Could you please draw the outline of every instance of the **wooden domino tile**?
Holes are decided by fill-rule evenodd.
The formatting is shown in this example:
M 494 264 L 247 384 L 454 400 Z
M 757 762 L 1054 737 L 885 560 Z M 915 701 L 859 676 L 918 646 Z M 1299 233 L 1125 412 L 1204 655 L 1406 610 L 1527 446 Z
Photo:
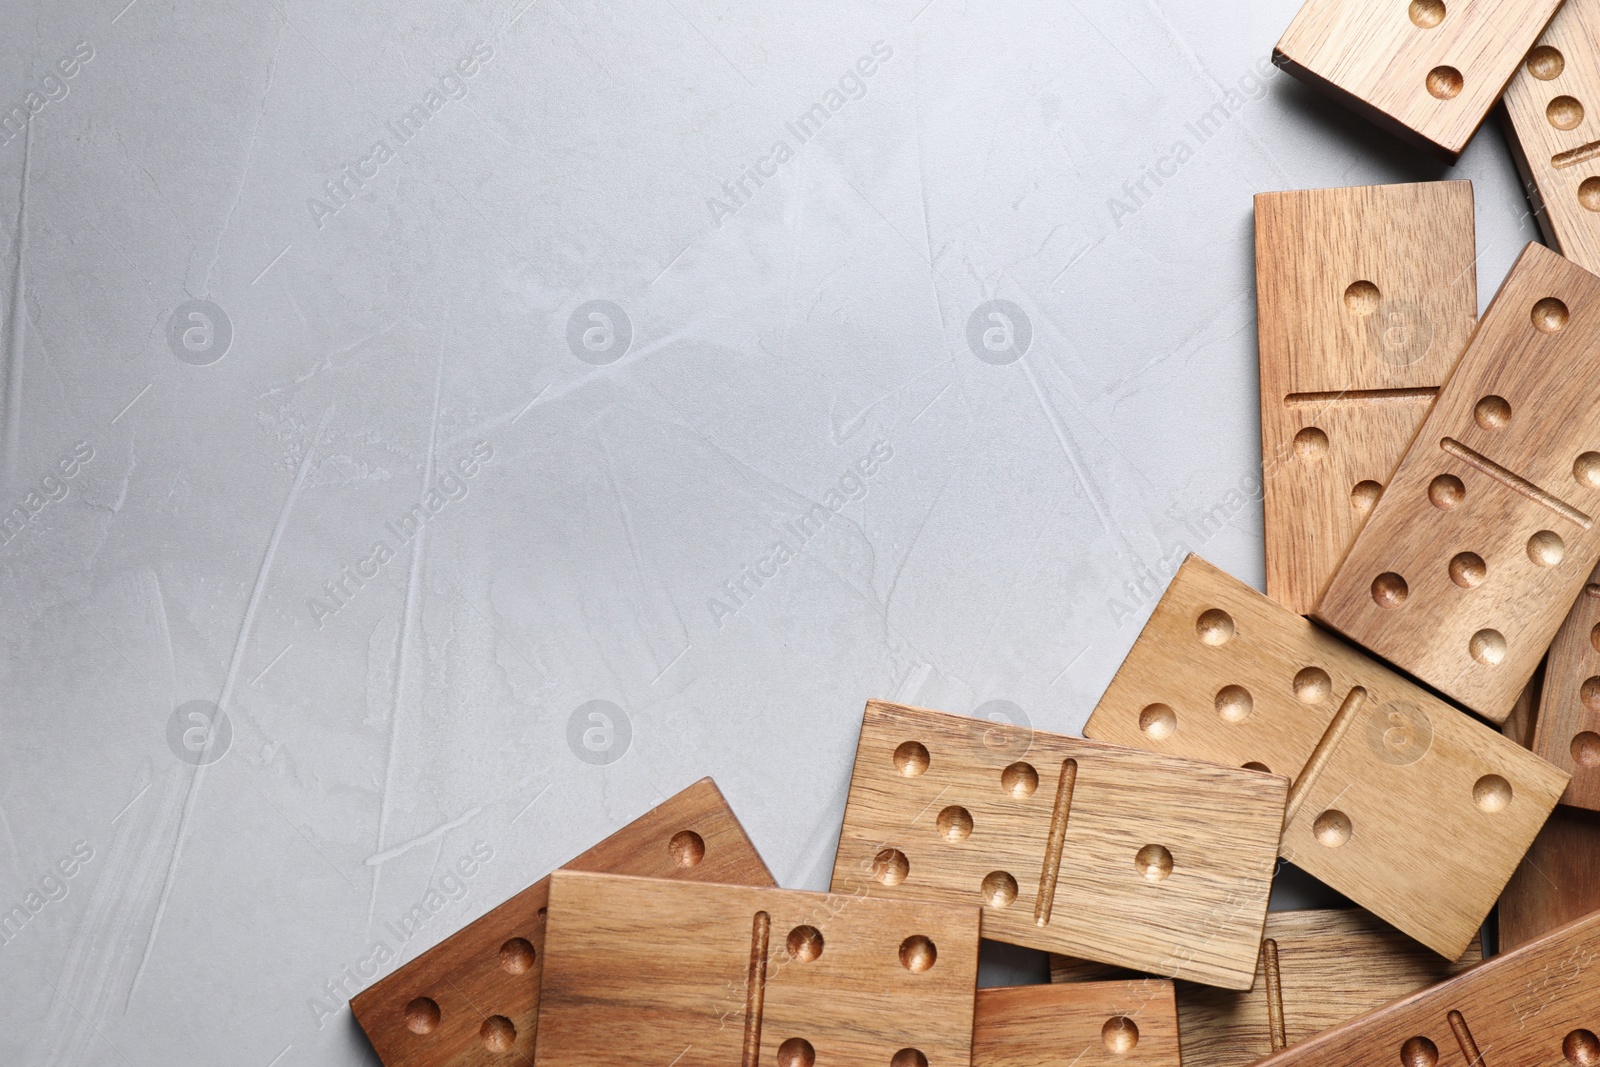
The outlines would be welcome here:
M 1503 722 L 1600 557 L 1600 306 L 1600 278 L 1539 245 L 1528 245 L 1513 267 L 1386 489 L 1319 602 L 1315 616 L 1372 652 L 1495 722 Z
M 1468 142 L 1559 5 L 1558 0 L 1336 0 L 1306 0 L 1276 46 L 1272 60 L 1285 71 L 1333 96 L 1384 128 L 1453 162 Z
M 1473 196 L 1470 181 L 1453 181 L 1264 193 L 1254 197 L 1267 593 L 1299 614 L 1309 613 L 1377 499 L 1471 335 L 1477 315 Z
M 1550 646 L 1532 746 L 1533 752 L 1574 775 L 1561 800 L 1563 804 L 1600 811 L 1600 570 L 1590 575 Z
M 876 1067 L 968 1067 L 971 1058 L 979 928 L 978 908 L 763 888 L 711 886 L 558 870 L 552 879 L 536 1067 L 613 1067 L 622 1053 L 677 1067 L 810 1067 L 814 1064 L 861 1064 Z
M 1085 726 L 1085 734 L 1099 740 L 1236 766 L 1250 766 L 1293 777 L 1281 847 L 1284 857 L 1449 959 L 1462 955 L 1565 785 L 1567 775 L 1378 662 L 1196 556 L 1187 558 Z
M 978 989 L 976 996 L 971 1067 L 1180 1067 L 1179 1032 L 1172 981 L 1153 979 Z
M 1600 1063 L 1600 936 L 1600 913 L 1549 933 L 1510 952 L 1492 958 L 1444 982 L 1408 996 L 1259 1061 L 1257 1067 L 1285 1067 L 1336 1064 L 1346 1067 L 1432 1067 L 1551 1067 Z
M 1528 52 L 1505 90 L 1504 100 L 1511 127 L 1509 139 L 1547 242 L 1563 255 L 1589 270 L 1600 272 L 1600 56 L 1592 43 L 1600 37 L 1600 0 L 1566 0 L 1534 47 Z
M 1184 1067 L 1239 1067 L 1451 976 L 1482 960 L 1482 946 L 1475 941 L 1457 961 L 1446 961 L 1363 910 L 1348 908 L 1269 912 L 1254 986 L 1248 991 L 1227 991 L 1181 982 L 1177 984 L 1177 1006 Z M 1085 978 L 1109 977 L 1089 970 L 1079 961 L 1051 956 L 1052 982 L 1078 984 Z
M 832 880 L 832 890 L 898 899 L 924 899 L 955 905 L 983 902 L 984 937 L 1121 964 L 1164 977 L 1183 977 L 1231 988 L 1248 988 L 1265 913 L 1288 784 L 1281 778 L 873 700 L 866 707 Z
M 551 881 L 547 876 L 357 995 L 351 1002 L 352 1011 L 385 1067 L 466 1067 L 504 1060 L 524 1065 L 532 1061 L 539 1010 L 540 973 L 545 962 L 545 917 Z M 770 887 L 776 883 L 712 780 L 708 777 L 683 790 L 570 862 L 572 869 L 635 874 L 705 883 L 725 882 Z

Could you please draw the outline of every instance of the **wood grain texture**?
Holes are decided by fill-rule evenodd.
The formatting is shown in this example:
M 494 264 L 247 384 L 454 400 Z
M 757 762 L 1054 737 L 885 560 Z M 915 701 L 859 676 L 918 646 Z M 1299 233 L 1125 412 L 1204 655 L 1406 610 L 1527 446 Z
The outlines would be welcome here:
M 1504 721 L 1600 556 L 1600 295 L 1600 278 L 1543 247 L 1529 244 L 1513 267 L 1382 496 L 1316 608 L 1316 616 L 1364 647 L 1495 722 Z
M 1179 1029 L 1172 981 L 1153 979 L 978 989 L 976 997 L 971 1067 L 1171 1067 L 1180 1067 Z
M 532 1061 L 539 1010 L 539 983 L 545 955 L 545 920 L 550 881 L 547 876 L 357 995 L 351 1002 L 352 1011 L 385 1067 L 468 1067 L 511 1060 L 524 1065 Z M 687 788 L 569 862 L 569 868 L 705 882 L 773 886 L 775 882 L 713 781 L 707 777 Z M 506 1021 L 486 1029 L 492 1017 Z
M 1444 982 L 1408 996 L 1260 1061 L 1259 1067 L 1336 1064 L 1345 1067 L 1434 1065 L 1445 1067 L 1545 1067 L 1591 1064 L 1600 1059 L 1600 984 L 1595 980 L 1600 961 L 1600 914 L 1559 929 L 1506 954 L 1496 956 Z
M 1534 752 L 1573 775 L 1561 803 L 1592 810 L 1600 810 L 1600 571 L 1596 571 L 1585 584 L 1550 646 L 1532 746 Z
M 1481 946 L 1475 941 L 1457 961 L 1446 961 L 1361 909 L 1269 911 L 1254 985 L 1247 991 L 1226 991 L 1179 981 L 1176 988 L 1184 1067 L 1239 1067 L 1455 974 L 1482 959 Z M 1053 955 L 1051 959 L 1052 982 L 1074 982 L 1112 976 L 1086 969 L 1100 967 Z M 1275 972 L 1269 976 L 1269 960 L 1276 960 Z
M 1600 37 L 1600 0 L 1566 0 L 1507 85 L 1504 100 L 1510 125 L 1510 141 L 1546 241 L 1563 255 L 1589 270 L 1600 272 L 1600 131 L 1600 57 L 1592 43 Z
M 1402 456 L 1471 335 L 1477 315 L 1473 196 L 1470 182 L 1453 181 L 1265 193 L 1255 196 L 1255 234 L 1267 594 L 1300 615 L 1311 611 Z
M 1293 777 L 1281 855 L 1450 960 L 1462 955 L 1560 795 L 1567 775 L 1387 667 L 1203 560 L 1191 555 L 1182 565 L 1084 728 L 1088 737 L 1232 766 L 1253 765 Z
M 1521 61 L 1559 5 L 1560 0 L 1380 0 L 1306 0 L 1278 43 L 1272 59 L 1288 72 L 1326 92 L 1388 130 L 1453 162 L 1479 127 Z
M 814 1063 L 909 1067 L 966 1067 L 971 1058 L 979 925 L 978 908 L 784 890 L 702 885 L 558 870 L 552 877 L 536 1067 L 610 1067 L 627 1054 L 678 1067 L 807 1067 Z
M 1163 977 L 1183 977 L 1231 988 L 1246 988 L 1252 979 L 1288 784 L 1282 778 L 873 700 L 866 707 L 832 881 L 833 891 L 962 905 L 983 902 L 983 933 L 991 939 L 1127 965 Z
M 1498 951 L 1506 951 L 1600 908 L 1600 814 L 1560 805 L 1552 814 L 1503 891 L 1498 907 Z M 1538 672 L 1502 729 L 1507 736 L 1524 744 L 1531 744 L 1537 727 L 1542 680 Z

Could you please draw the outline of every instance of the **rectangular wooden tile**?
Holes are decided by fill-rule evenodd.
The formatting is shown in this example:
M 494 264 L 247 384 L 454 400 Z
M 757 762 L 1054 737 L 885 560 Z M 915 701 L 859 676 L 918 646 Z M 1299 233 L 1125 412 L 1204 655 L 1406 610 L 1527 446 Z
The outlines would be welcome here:
M 1401 999 L 1258 1062 L 1258 1067 L 1338 1064 L 1344 1067 L 1435 1065 L 1442 1067 L 1545 1067 L 1600 1062 L 1600 981 L 1600 917 L 1599 913 L 1552 932 L 1504 955 L 1497 956 L 1447 981 Z
M 1281 778 L 873 700 L 866 707 L 832 881 L 832 891 L 963 905 L 982 902 L 984 937 L 1121 964 L 1166 977 L 1182 977 L 1238 989 L 1249 985 L 1271 882 L 1288 783 Z
M 1224 764 L 1262 768 L 1293 778 L 1280 852 L 1284 857 L 1449 959 L 1460 956 L 1474 936 L 1565 785 L 1566 775 L 1372 658 L 1194 555 L 1179 570 L 1085 727 L 1085 734 L 1098 740 Z
M 1528 245 L 1513 267 L 1393 477 L 1315 609 L 1317 617 L 1364 647 L 1495 722 L 1503 722 L 1600 556 L 1600 278 L 1539 245 Z
M 1273 61 L 1294 76 L 1322 90 L 1384 128 L 1453 162 L 1468 142 L 1559 5 L 1558 0 L 1388 0 L 1306 0 L 1274 49 Z
M 979 930 L 978 909 L 914 901 L 678 882 L 557 871 L 552 879 L 536 1067 L 610 1067 L 627 1055 L 678 1067 L 810 1067 L 814 1064 L 872 1064 L 876 1067 L 965 1067 L 970 1064 Z
M 547 876 L 357 995 L 351 1002 L 352 1011 L 385 1067 L 476 1067 L 515 1052 L 519 1063 L 531 1063 L 539 1014 L 540 973 L 545 962 L 545 922 L 550 880 Z M 569 869 L 624 873 L 701 882 L 772 886 L 776 883 L 713 781 L 708 777 L 688 787 L 569 862 Z
M 1547 244 L 1590 271 L 1600 271 L 1600 57 L 1592 43 L 1600 37 L 1600 0 L 1566 0 L 1532 50 L 1523 58 L 1505 91 L 1504 100 L 1511 127 L 1509 138 Z
M 971 1067 L 1180 1067 L 1179 1029 L 1172 981 L 1153 979 L 978 989 L 976 997 Z
M 1477 316 L 1474 221 L 1471 182 L 1451 181 L 1265 193 L 1255 196 L 1255 233 L 1267 594 L 1301 615 L 1311 611 L 1417 430 L 1471 335 Z
M 1534 752 L 1574 776 L 1561 799 L 1564 804 L 1600 811 L 1600 570 L 1595 571 L 1584 586 L 1550 645 L 1532 748 Z
M 1360 908 L 1269 911 L 1254 985 L 1247 991 L 1227 991 L 1180 981 L 1177 985 L 1177 1006 L 1184 1067 L 1239 1067 L 1447 978 L 1482 960 L 1481 946 L 1475 941 L 1456 962 L 1444 960 Z M 1078 984 L 1086 970 L 1081 962 L 1053 955 L 1051 962 L 1053 982 Z

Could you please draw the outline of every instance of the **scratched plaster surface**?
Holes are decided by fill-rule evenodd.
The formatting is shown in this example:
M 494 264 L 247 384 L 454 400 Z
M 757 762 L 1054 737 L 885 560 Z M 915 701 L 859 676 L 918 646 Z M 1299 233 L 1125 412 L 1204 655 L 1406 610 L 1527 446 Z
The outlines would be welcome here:
M 373 1062 L 344 1005 L 384 945 L 406 959 L 689 782 L 713 774 L 784 885 L 826 886 L 861 708 L 870 695 L 1078 731 L 1185 547 L 1258 584 L 1262 577 L 1250 196 L 1264 190 L 1464 176 L 1475 184 L 1484 301 L 1533 230 L 1500 130 L 1491 124 L 1452 170 L 1398 146 L 1274 72 L 1266 60 L 1295 0 L 916 0 L 785 5 L 719 0 L 403 0 L 397 3 L 8 0 L 0 6 L 0 109 L 0 200 L 1 508 L 24 515 L 0 547 L 0 907 L 25 906 L 0 948 L 0 1063 L 326 1065 Z M 442 880 L 475 846 L 491 853 L 466 880 Z

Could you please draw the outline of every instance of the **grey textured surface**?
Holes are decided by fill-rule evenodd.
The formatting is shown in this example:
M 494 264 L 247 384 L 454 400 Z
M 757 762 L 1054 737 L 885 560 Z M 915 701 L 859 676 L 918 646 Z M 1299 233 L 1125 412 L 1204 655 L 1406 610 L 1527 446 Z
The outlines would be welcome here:
M 875 695 L 968 713 L 987 704 L 1055 731 L 1079 730 L 1184 547 L 1261 582 L 1258 437 L 1250 198 L 1255 191 L 1460 176 L 1475 181 L 1484 302 L 1533 230 L 1500 130 L 1492 123 L 1450 170 L 1388 140 L 1272 70 L 1266 60 L 1295 0 L 1098 0 L 782 5 L 687 0 L 402 0 L 397 4 L 6 0 L 0 7 L 0 106 L 31 118 L 0 130 L 4 506 L 25 515 L 0 546 L 0 908 L 23 907 L 0 946 L 0 1063 L 29 1065 L 354 1064 L 372 1060 L 344 1005 L 381 942 L 406 959 L 693 779 L 713 774 L 784 885 L 825 887 L 862 703 Z M 494 852 L 472 880 L 432 887 L 478 841 Z M 391 924 L 421 900 L 443 902 L 402 944 Z M 1007 324 L 974 312 L 991 299 L 1016 306 Z

